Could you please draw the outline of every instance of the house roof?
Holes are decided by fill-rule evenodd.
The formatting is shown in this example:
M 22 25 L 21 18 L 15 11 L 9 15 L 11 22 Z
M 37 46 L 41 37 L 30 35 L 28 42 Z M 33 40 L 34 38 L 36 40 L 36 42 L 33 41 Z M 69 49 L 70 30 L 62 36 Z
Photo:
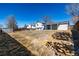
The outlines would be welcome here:
M 54 22 L 49 22 L 47 23 L 45 24 L 47 25 L 49 25 L 58 24 Z
M 60 25 L 61 24 L 69 24 L 69 22 L 67 21 L 63 21 L 65 22 L 61 22 L 57 23 Z
M 48 22 L 47 25 L 59 24 L 68 24 L 70 22 L 66 21 L 63 21 L 65 22 L 54 23 L 56 22 Z

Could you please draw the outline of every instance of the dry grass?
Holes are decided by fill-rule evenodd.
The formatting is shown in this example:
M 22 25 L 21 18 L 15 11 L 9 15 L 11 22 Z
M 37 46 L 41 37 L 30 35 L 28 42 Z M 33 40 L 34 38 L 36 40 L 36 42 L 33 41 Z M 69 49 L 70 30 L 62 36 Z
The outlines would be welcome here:
M 19 31 L 12 33 L 8 33 L 19 42 L 24 46 L 28 48 L 31 52 L 32 53 L 35 55 L 39 56 L 43 56 L 50 55 L 48 56 L 52 55 L 56 55 L 55 52 L 55 50 L 53 48 L 49 47 L 46 46 L 46 43 L 49 42 L 57 42 L 55 41 L 60 42 L 62 41 L 60 40 L 56 40 L 52 38 L 52 34 L 56 32 L 65 32 L 63 31 L 51 30 L 37 31 L 39 30 L 32 30 L 28 31 L 30 30 L 27 30 L 23 31 Z M 70 34 L 72 33 L 68 30 L 69 31 L 64 31 L 66 32 L 70 33 Z M 73 43 L 71 42 L 67 42 L 67 44 L 69 43 Z M 64 40 L 64 42 L 65 42 L 65 41 Z

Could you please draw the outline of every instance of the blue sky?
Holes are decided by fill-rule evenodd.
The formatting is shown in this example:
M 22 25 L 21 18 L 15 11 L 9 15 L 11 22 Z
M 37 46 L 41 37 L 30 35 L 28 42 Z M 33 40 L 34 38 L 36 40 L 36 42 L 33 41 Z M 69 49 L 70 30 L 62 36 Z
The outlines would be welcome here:
M 37 21 L 38 20 L 40 20 L 42 16 L 48 16 L 53 20 L 51 21 L 58 22 L 67 21 L 71 19 L 70 14 L 69 16 L 66 12 L 66 7 L 65 9 L 66 5 L 69 5 L 65 3 L 66 4 L 62 3 L 64 4 L 60 3 L 48 3 L 50 4 L 46 3 L 41 4 L 43 3 L 35 3 L 37 4 L 31 3 L 8 3 L 10 4 L 6 3 L 8 4 L 0 4 L 0 24 L 1 24 L 5 25 L 6 23 L 6 17 L 10 15 L 14 15 L 16 18 L 17 24 L 22 27 L 23 26 L 25 25 L 23 24 L 30 24 Z

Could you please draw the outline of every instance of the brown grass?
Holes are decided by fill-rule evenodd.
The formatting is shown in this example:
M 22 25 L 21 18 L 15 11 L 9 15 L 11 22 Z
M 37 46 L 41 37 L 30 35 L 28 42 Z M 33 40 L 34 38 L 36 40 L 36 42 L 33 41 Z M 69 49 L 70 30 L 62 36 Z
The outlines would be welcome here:
M 52 34 L 56 32 L 65 32 L 63 31 L 51 30 L 37 31 L 39 30 L 32 30 L 28 31 L 30 30 L 27 30 L 23 31 L 19 31 L 12 33 L 8 33 L 19 42 L 24 46 L 27 48 L 29 49 L 27 50 L 29 50 L 35 55 L 40 56 L 44 56 L 48 55 L 48 56 L 52 55 L 56 55 L 55 50 L 53 48 L 49 47 L 46 46 L 46 43 L 49 42 L 60 42 L 60 44 L 62 40 L 57 40 L 52 37 Z M 68 44 L 71 43 L 72 45 L 72 42 L 69 42 L 63 41 Z M 66 32 L 70 33 L 70 34 L 72 33 L 68 30 L 69 31 L 64 31 Z

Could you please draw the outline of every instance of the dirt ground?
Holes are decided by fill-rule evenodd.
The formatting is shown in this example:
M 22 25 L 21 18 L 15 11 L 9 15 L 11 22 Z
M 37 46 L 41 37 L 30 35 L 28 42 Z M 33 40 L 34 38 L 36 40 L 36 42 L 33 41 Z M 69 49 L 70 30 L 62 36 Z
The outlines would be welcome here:
M 12 36 L 11 37 L 15 38 L 15 40 L 16 40 L 22 44 L 24 46 L 30 51 L 31 51 L 32 54 L 39 56 L 56 56 L 54 55 L 59 56 L 65 56 L 63 55 L 69 56 L 74 55 L 73 46 L 73 44 L 72 37 L 70 37 L 71 33 L 71 31 L 67 30 L 69 31 L 64 31 L 50 30 L 45 30 L 41 31 L 37 30 L 27 30 L 23 31 L 18 31 L 11 33 L 8 34 Z M 68 34 L 65 34 L 66 33 Z

